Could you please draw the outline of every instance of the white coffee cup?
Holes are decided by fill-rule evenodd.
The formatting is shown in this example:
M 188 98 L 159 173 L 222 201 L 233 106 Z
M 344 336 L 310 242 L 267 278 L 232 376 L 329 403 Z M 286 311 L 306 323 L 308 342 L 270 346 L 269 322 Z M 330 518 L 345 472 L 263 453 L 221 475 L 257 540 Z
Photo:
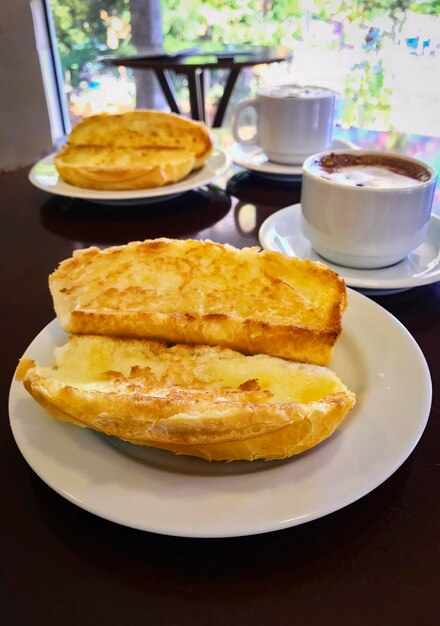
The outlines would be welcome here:
M 430 166 L 413 158 L 382 152 L 337 150 L 324 152 L 311 156 L 304 162 L 301 196 L 302 222 L 303 232 L 317 253 L 331 262 L 348 267 L 369 269 L 385 267 L 401 261 L 424 241 L 431 212 L 436 182 L 436 173 Z
M 232 131 L 235 140 L 245 146 L 259 146 L 271 161 L 283 164 L 300 164 L 310 155 L 330 147 L 332 142 L 333 123 L 335 104 L 335 92 L 321 87 L 289 84 L 263 88 L 258 91 L 256 98 L 242 101 L 238 106 L 233 116 Z M 240 122 L 245 109 L 255 109 L 257 121 L 255 134 L 250 138 L 244 138 L 240 132 Z

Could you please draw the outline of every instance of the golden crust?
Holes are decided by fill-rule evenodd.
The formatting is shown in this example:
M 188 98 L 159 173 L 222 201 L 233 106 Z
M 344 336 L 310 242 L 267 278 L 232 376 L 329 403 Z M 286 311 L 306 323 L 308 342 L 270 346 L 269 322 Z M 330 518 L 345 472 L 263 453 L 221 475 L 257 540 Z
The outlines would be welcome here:
M 260 355 L 248 357 L 234 351 L 218 347 L 180 345 L 169 347 L 160 342 L 83 335 L 71 337 L 66 345 L 57 349 L 53 368 L 40 368 L 25 358 L 17 369 L 17 377 L 23 380 L 25 388 L 53 417 L 102 432 L 134 443 L 164 448 L 179 453 L 201 456 L 210 460 L 230 460 L 264 458 L 283 458 L 310 448 L 329 436 L 355 403 L 355 398 L 334 373 L 322 367 L 289 362 L 273 357 Z
M 192 152 L 182 149 L 156 148 L 112 148 L 96 146 L 65 146 L 57 156 L 53 159 L 58 172 L 64 181 L 78 187 L 103 190 L 129 190 L 161 187 L 178 181 L 184 178 L 195 168 L 195 157 Z
M 274 431 L 246 439 L 215 443 L 184 445 L 160 443 L 151 441 L 147 442 L 130 441 L 134 444 L 147 445 L 183 455 L 195 456 L 210 461 L 227 461 L 244 460 L 248 461 L 261 460 L 277 460 L 287 458 L 301 453 L 314 447 L 332 435 L 335 430 L 347 415 L 347 398 L 345 394 L 339 398 L 335 396 L 324 403 L 316 404 L 310 412 L 310 417 L 290 424 Z
M 334 346 L 341 332 L 342 318 L 347 302 L 344 282 L 324 265 L 254 248 L 237 249 L 208 241 L 172 240 L 163 238 L 108 248 L 102 251 L 94 247 L 75 252 L 72 258 L 63 261 L 48 279 L 56 313 L 63 328 L 68 332 L 159 339 L 175 343 L 189 343 L 225 346 L 247 354 L 265 353 L 293 360 L 326 365 L 330 362 Z

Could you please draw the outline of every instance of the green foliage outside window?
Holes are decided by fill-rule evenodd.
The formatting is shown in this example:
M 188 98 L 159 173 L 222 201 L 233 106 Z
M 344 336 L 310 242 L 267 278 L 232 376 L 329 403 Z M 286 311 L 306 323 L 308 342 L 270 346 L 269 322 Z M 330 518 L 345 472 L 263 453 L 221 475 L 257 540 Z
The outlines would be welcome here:
M 162 0 L 164 38 L 172 50 L 182 47 L 182 42 L 207 41 L 214 44 L 225 43 L 239 44 L 244 43 L 253 43 L 261 45 L 285 45 L 302 35 L 296 18 L 300 18 L 304 14 L 300 0 L 280 0 L 276 2 L 249 0 Z
M 71 84 L 75 86 L 79 84 L 82 69 L 87 63 L 95 63 L 97 56 L 106 54 L 109 50 L 107 43 L 107 26 L 101 15 L 101 10 L 119 16 L 125 22 L 130 23 L 129 0 L 74 0 L 50 0 L 50 4 L 56 33 L 59 54 L 64 73 L 69 75 Z M 122 49 L 129 45 L 123 42 Z
M 386 123 L 391 110 L 392 90 L 388 84 L 382 56 L 384 43 L 397 37 L 402 30 L 407 11 L 429 15 L 440 15 L 440 0 L 415 1 L 411 0 L 315 0 L 306 4 L 310 8 L 306 13 L 303 0 L 162 0 L 162 23 L 165 45 L 171 52 L 202 41 L 215 47 L 222 43 L 298 46 L 305 35 L 306 20 L 319 20 L 326 24 L 334 23 L 345 24 L 336 37 L 325 45 L 336 52 L 346 45 L 345 25 L 357 26 L 364 33 L 363 58 L 355 60 L 345 79 L 342 121 L 349 125 L 354 123 L 367 126 L 380 118 Z M 108 47 L 108 25 L 102 15 L 117 16 L 128 26 L 131 18 L 130 0 L 50 0 L 56 30 L 61 61 L 64 72 L 73 87 L 77 87 L 87 64 L 95 64 L 97 56 L 116 52 Z M 377 29 L 369 29 L 372 19 L 383 16 L 392 20 L 392 32 L 385 33 Z M 132 51 L 128 27 L 127 35 L 118 40 L 117 54 Z M 219 96 L 219 85 L 213 85 L 212 94 Z

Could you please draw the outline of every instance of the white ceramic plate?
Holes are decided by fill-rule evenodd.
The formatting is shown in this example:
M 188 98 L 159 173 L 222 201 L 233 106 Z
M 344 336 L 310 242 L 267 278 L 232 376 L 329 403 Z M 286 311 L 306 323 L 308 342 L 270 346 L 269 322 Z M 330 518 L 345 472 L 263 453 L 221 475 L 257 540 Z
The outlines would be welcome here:
M 260 227 L 259 238 L 261 246 L 265 249 L 281 252 L 287 255 L 323 262 L 342 277 L 348 286 L 364 290 L 370 294 L 384 294 L 407 289 L 432 283 L 440 280 L 440 217 L 432 215 L 430 219 L 429 226 L 425 242 L 409 254 L 407 258 L 395 265 L 381 269 L 363 269 L 349 268 L 334 264 L 324 259 L 314 251 L 309 240 L 305 236 L 302 231 L 301 204 L 296 204 L 280 210 L 268 217 Z
M 114 441 L 99 434 L 51 419 L 16 380 L 12 382 L 9 401 L 10 423 L 18 447 L 31 468 L 54 490 L 78 506 L 108 520 L 131 527 L 162 534 L 190 537 L 225 537 L 258 534 L 298 525 L 321 517 L 348 505 L 371 491 L 388 478 L 408 457 L 423 433 L 431 406 L 431 380 L 426 362 L 416 343 L 403 326 L 380 306 L 359 293 L 349 290 L 349 305 L 344 318 L 344 329 L 335 351 L 332 367 L 357 395 L 357 404 L 339 429 L 326 441 L 302 455 L 278 462 L 257 462 L 211 463 L 198 459 Z M 25 354 L 41 364 L 50 364 L 54 347 L 65 341 L 65 335 L 54 320 L 32 342 Z
M 231 150 L 231 156 L 234 163 L 254 172 L 266 178 L 278 180 L 283 179 L 287 180 L 291 179 L 295 180 L 302 177 L 302 163 L 294 165 L 284 165 L 272 162 L 268 158 L 260 146 L 244 146 L 238 143 L 233 143 Z M 334 139 L 330 149 L 357 149 L 356 145 L 347 141 Z
M 37 187 L 52 194 L 74 198 L 84 199 L 94 203 L 110 205 L 137 205 L 169 200 L 185 192 L 207 184 L 225 172 L 229 166 L 229 160 L 222 151 L 215 149 L 202 168 L 189 174 L 186 178 L 176 183 L 157 188 L 126 191 L 103 191 L 76 187 L 65 182 L 58 176 L 53 160 L 54 155 L 49 155 L 33 166 L 29 174 L 29 181 Z

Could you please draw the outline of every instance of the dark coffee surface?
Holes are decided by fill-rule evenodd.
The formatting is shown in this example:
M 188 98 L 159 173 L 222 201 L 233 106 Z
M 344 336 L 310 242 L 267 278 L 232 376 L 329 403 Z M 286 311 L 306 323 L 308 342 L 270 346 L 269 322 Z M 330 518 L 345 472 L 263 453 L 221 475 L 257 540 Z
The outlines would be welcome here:
M 397 174 L 411 178 L 419 181 L 424 182 L 430 179 L 430 174 L 427 169 L 411 161 L 403 159 L 393 155 L 374 154 L 334 153 L 330 153 L 316 160 L 315 164 L 324 170 L 329 173 L 337 172 L 346 167 L 360 167 L 364 166 L 371 167 L 380 167 L 385 168 Z

